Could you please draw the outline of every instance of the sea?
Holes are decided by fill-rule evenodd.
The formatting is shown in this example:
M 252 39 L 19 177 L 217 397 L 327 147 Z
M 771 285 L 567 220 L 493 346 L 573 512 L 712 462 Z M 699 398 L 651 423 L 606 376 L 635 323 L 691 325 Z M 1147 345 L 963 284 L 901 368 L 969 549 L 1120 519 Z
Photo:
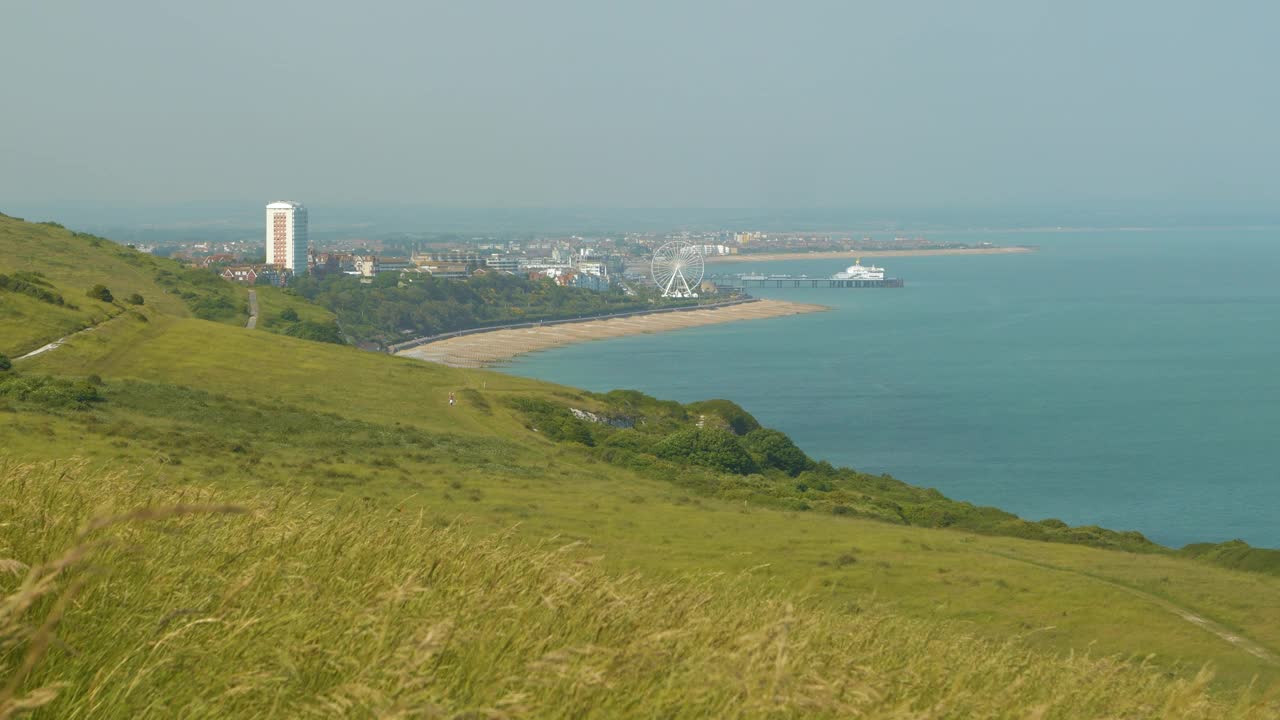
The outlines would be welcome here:
M 829 305 L 830 312 L 721 325 L 574 345 L 518 358 L 505 371 L 599 391 L 625 387 L 681 402 L 724 397 L 740 403 L 766 425 L 785 431 L 812 457 L 936 489 L 953 498 L 1004 508 L 1028 519 L 1057 518 L 1070 523 L 1138 531 L 1167 546 L 1240 538 L 1256 546 L 1280 547 L 1280 228 L 975 231 L 929 234 L 931 240 L 1038 246 L 1029 254 L 867 258 L 906 282 L 903 289 L 753 289 L 752 294 Z M 709 263 L 709 273 L 757 271 L 824 277 L 841 270 L 849 261 L 799 259 L 773 263 Z

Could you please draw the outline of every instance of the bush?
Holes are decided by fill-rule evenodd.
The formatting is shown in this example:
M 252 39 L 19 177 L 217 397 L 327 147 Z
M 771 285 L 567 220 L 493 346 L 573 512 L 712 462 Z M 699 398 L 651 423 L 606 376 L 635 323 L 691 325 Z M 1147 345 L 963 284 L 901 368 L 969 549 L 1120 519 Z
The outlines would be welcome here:
M 745 435 L 761 427 L 757 420 L 737 404 L 731 401 L 722 399 L 714 399 L 689 404 L 688 409 L 692 412 L 722 421 L 735 435 Z
M 11 276 L 0 274 L 0 290 L 4 290 L 24 294 L 46 303 L 62 306 L 66 303 L 61 295 L 47 288 L 53 287 L 43 279 L 43 275 L 37 272 L 24 272 L 20 271 Z
M 340 332 L 335 323 L 325 323 L 310 321 L 304 321 L 295 323 L 283 330 L 283 334 L 293 337 L 307 340 L 337 344 L 345 344 Z
M 741 444 L 750 452 L 760 465 L 781 470 L 794 477 L 811 468 L 813 463 L 807 456 L 786 434 L 773 429 L 757 428 L 742 437 Z
M 655 445 L 662 439 L 647 433 L 643 433 L 633 429 L 620 431 L 612 434 L 608 437 L 604 444 L 610 447 L 620 448 L 635 452 L 653 454 Z
M 140 294 L 135 292 L 128 296 L 126 300 L 129 304 L 136 305 L 140 306 L 144 304 L 144 299 Z
M 97 284 L 88 290 L 87 296 L 93 299 L 108 303 L 114 302 L 114 298 L 110 290 L 103 285 Z
M 12 367 L 12 363 L 8 357 L 4 354 L 0 354 L 0 371 L 9 371 Z
M 542 400 L 530 398 L 513 398 L 508 403 L 526 415 L 534 429 L 541 432 L 550 440 L 578 442 L 588 446 L 595 446 L 595 439 L 590 426 L 585 422 L 573 416 L 567 408 Z
M 50 377 L 25 377 L 14 374 L 0 378 L 0 397 L 47 408 L 87 409 L 90 403 L 101 401 L 101 397 L 96 387 L 86 381 L 74 381 Z
M 655 446 L 654 453 L 661 458 L 683 461 L 741 475 L 749 474 L 758 471 L 757 464 L 732 433 L 722 429 L 703 427 L 673 433 Z
M 1253 547 L 1242 540 L 1238 539 L 1217 544 L 1203 543 L 1187 545 L 1178 554 L 1207 561 L 1229 568 L 1275 575 L 1280 575 L 1280 550 Z
M 298 322 L 299 317 L 295 309 L 291 308 L 287 308 L 279 314 L 280 320 L 288 322 Z
M 218 294 L 203 295 L 188 291 L 179 293 L 196 318 L 217 321 L 231 318 L 243 312 L 243 308 L 224 294 L 218 289 Z

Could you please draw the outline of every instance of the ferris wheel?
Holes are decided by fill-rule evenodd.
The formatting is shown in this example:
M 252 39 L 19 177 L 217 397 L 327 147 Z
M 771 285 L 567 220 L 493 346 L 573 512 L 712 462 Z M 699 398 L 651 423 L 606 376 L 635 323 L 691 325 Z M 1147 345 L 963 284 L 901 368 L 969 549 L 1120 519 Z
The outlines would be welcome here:
M 697 296 L 696 291 L 704 276 L 705 264 L 701 249 L 693 244 L 674 240 L 663 245 L 655 251 L 651 263 L 651 273 L 654 282 L 661 291 L 663 297 L 691 298 Z

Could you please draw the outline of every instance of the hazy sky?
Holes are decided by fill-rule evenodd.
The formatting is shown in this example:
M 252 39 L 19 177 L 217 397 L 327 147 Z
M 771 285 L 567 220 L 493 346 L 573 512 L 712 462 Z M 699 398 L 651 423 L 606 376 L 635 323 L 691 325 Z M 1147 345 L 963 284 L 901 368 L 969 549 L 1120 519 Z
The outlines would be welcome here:
M 0 208 L 27 205 L 149 206 L 300 199 L 308 204 L 469 206 L 950 208 L 1021 206 L 1269 209 L 1280 206 L 1280 118 L 1280 2 L 1136 1 L 885 2 L 511 1 L 239 2 L 0 0 Z

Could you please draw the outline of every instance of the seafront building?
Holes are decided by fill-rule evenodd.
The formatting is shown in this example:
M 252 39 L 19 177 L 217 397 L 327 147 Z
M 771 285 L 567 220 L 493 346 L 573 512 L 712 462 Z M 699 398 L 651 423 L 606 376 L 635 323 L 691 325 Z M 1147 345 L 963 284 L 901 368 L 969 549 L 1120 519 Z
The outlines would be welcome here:
M 266 205 L 266 265 L 287 269 L 295 274 L 306 274 L 308 267 L 308 251 L 309 247 L 307 210 L 302 204 L 291 201 L 278 201 Z

